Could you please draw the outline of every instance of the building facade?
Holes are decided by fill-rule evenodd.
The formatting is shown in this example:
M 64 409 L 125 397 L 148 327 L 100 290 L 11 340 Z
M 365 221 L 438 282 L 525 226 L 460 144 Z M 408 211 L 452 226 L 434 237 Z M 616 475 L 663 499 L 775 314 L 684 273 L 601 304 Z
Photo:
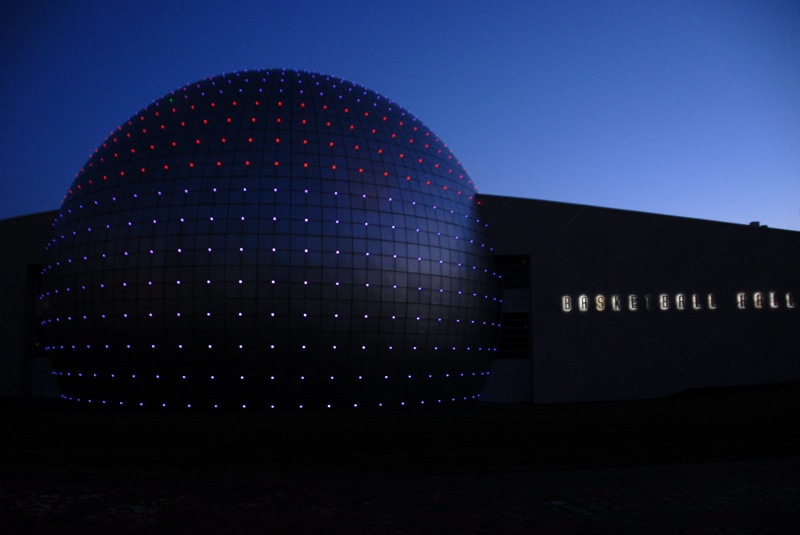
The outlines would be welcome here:
M 549 403 L 628 399 L 661 398 L 692 389 L 799 381 L 800 371 L 800 233 L 751 225 L 742 225 L 537 200 L 480 195 L 481 214 L 491 230 L 491 237 L 503 282 L 503 329 L 491 379 L 484 397 L 498 401 L 527 401 Z
M 36 297 L 41 288 L 41 271 L 45 261 L 44 246 L 52 234 L 52 224 L 57 212 L 53 211 L 0 220 L 0 312 L 0 397 L 41 396 L 54 396 L 60 394 L 55 379 L 51 374 L 52 368 L 41 346 L 41 322 Z

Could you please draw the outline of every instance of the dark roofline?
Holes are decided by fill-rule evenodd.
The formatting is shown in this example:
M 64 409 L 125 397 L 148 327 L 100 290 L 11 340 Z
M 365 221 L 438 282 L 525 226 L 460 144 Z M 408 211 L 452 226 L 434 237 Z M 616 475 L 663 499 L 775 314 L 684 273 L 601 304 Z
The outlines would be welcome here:
M 510 196 L 479 193 L 475 196 L 478 203 L 483 198 L 488 198 L 519 203 L 526 203 L 545 204 L 553 206 L 570 207 L 593 210 L 599 210 L 623 214 L 655 216 L 663 218 L 672 219 L 677 221 L 710 223 L 722 225 L 731 225 L 740 227 L 755 228 L 762 230 L 768 230 L 772 232 L 784 232 L 794 234 L 800 234 L 800 231 L 772 227 L 758 224 L 758 222 L 744 223 L 729 222 L 707 219 L 692 217 L 672 215 L 635 210 L 605 207 L 583 204 L 548 200 L 544 200 Z

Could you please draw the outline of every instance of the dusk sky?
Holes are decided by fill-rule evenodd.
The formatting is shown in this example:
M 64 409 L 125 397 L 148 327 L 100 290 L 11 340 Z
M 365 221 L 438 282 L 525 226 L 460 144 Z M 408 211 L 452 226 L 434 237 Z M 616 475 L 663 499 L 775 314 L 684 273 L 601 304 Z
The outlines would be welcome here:
M 560 201 L 741 223 L 757 221 L 772 227 L 800 230 L 800 1 L 502 1 L 174 1 L 4 1 L 0 10 L 0 151 L 3 173 L 0 183 L 0 218 L 56 209 L 78 171 L 106 135 L 146 105 L 177 87 L 220 73 L 259 68 L 285 67 L 321 72 L 354 81 L 392 99 L 422 120 L 450 146 L 483 193 Z

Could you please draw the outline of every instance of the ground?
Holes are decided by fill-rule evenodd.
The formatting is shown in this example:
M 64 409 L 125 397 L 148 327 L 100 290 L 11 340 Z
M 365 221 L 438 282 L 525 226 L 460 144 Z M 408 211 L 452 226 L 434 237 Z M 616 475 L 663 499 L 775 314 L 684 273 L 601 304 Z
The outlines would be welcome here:
M 667 400 L 537 406 L 480 405 L 332 412 L 169 413 L 86 410 L 58 402 L 9 400 L 0 407 L 2 426 L 0 465 L 0 524 L 2 533 L 311 533 L 435 533 L 538 532 L 793 533 L 800 518 L 800 428 L 797 424 L 800 384 L 755 388 L 737 388 L 689 393 Z

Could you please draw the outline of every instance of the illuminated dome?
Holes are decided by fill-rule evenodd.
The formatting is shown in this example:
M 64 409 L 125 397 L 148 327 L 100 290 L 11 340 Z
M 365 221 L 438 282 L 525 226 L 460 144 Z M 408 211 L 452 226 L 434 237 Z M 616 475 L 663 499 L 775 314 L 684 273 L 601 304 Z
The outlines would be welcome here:
M 351 82 L 319 74 L 285 70 L 260 70 L 218 76 L 182 87 L 150 104 L 111 133 L 79 172 L 54 223 L 41 292 L 42 333 L 65 397 L 85 403 L 149 407 L 236 408 L 361 407 L 440 403 L 475 398 L 487 373 L 498 329 L 499 297 L 485 225 L 479 218 L 471 179 L 449 149 L 421 122 L 392 101 Z

